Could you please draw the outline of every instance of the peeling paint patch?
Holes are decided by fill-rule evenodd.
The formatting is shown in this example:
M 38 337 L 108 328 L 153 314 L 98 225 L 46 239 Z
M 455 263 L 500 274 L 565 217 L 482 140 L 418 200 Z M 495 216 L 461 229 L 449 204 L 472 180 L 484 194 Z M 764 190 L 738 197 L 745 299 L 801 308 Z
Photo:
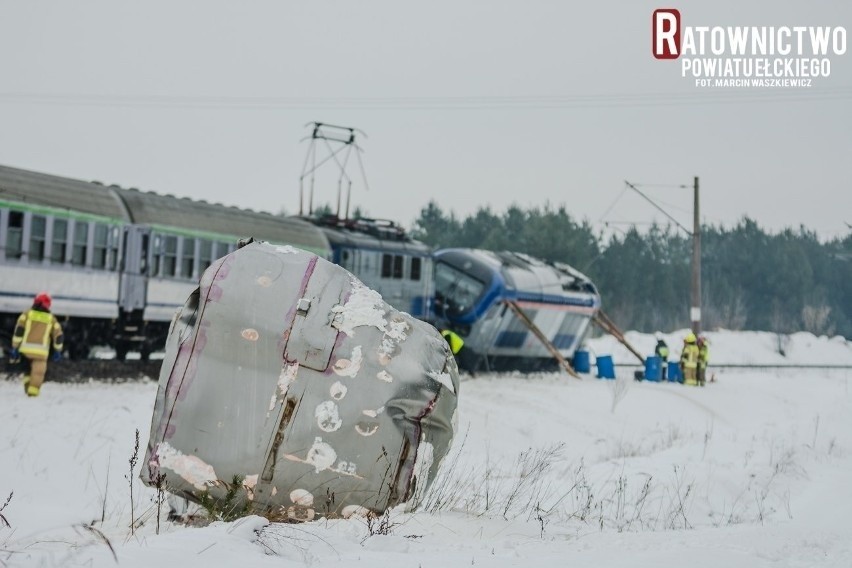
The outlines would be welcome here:
M 342 382 L 336 381 L 330 388 L 330 395 L 333 399 L 338 401 L 344 398 L 348 390 L 346 386 L 341 383 Z
M 348 505 L 343 508 L 342 512 L 342 516 L 347 519 L 356 516 L 366 517 L 370 516 L 371 512 L 370 510 L 362 506 L 356 505 Z
M 379 360 L 381 364 L 387 365 L 395 354 L 399 351 L 399 344 L 406 339 L 410 326 L 399 313 L 387 321 L 384 335 L 382 341 L 377 350 Z
M 259 333 L 255 329 L 251 328 L 247 328 L 241 332 L 241 336 L 245 339 L 249 341 L 257 341 L 259 338 Z
M 355 429 L 357 433 L 365 437 L 370 436 L 376 433 L 379 427 L 379 423 L 375 422 L 361 421 L 355 425 Z
M 316 473 L 330 468 L 337 458 L 337 453 L 329 444 L 322 441 L 322 438 L 317 437 L 308 452 L 305 462 L 315 467 Z
M 319 428 L 326 432 L 333 432 L 339 429 L 342 425 L 342 421 L 339 415 L 338 408 L 334 401 L 324 401 L 317 406 L 315 410 L 315 415 Z
M 268 412 L 271 413 L 279 402 L 283 402 L 289 389 L 289 387 L 296 379 L 299 367 L 299 363 L 294 363 L 283 366 L 277 382 L 278 392 L 272 395 Z
M 243 484 L 242 484 L 245 489 L 247 494 L 247 498 L 250 500 L 254 500 L 254 490 L 257 484 L 258 478 L 258 474 L 244 476 Z
M 385 382 L 389 383 L 393 382 L 393 376 L 388 373 L 388 372 L 383 370 L 376 374 L 377 378 Z
M 264 275 L 257 278 L 257 283 L 262 287 L 267 288 L 271 286 L 273 282 L 272 278 L 268 276 Z
M 332 326 L 352 337 L 356 327 L 372 326 L 382 331 L 386 331 L 386 323 L 384 319 L 385 310 L 383 307 L 384 303 L 380 294 L 366 286 L 357 279 L 352 281 L 351 294 L 343 306 L 338 305 L 332 308 L 333 317 Z
M 290 499 L 294 504 L 306 507 L 312 507 L 314 503 L 314 496 L 308 491 L 304 489 L 295 489 L 290 492 Z
M 350 359 L 339 359 L 334 365 L 334 372 L 341 376 L 355 377 L 360 369 L 363 361 L 362 349 L 360 345 L 355 347 L 354 346 Z
M 287 365 L 282 368 L 277 384 L 278 384 L 279 391 L 282 397 L 286 395 L 290 385 L 296 380 L 299 368 L 299 362 Z
M 448 389 L 455 395 L 455 390 L 450 374 L 445 372 L 430 371 L 426 373 L 428 376 L 442 385 Z
M 154 452 L 154 458 L 161 468 L 166 468 L 173 471 L 197 489 L 204 490 L 217 482 L 217 477 L 212 466 L 195 456 L 184 454 L 166 442 L 159 443 Z
M 357 477 L 357 467 L 355 463 L 341 460 L 333 471 Z
M 384 406 L 383 406 L 375 410 L 369 409 L 362 410 L 363 415 L 374 418 L 376 417 L 383 412 L 384 412 L 385 408 Z
M 296 506 L 292 506 L 287 508 L 287 518 L 293 521 L 306 522 L 313 520 L 315 516 L 315 512 L 313 508 L 307 508 Z
M 326 470 L 329 470 L 340 474 L 354 477 L 360 479 L 364 479 L 356 473 L 356 465 L 352 462 L 341 461 L 337 467 L 331 468 L 337 458 L 337 453 L 329 444 L 322 441 L 322 438 L 317 437 L 309 450 L 305 459 L 292 454 L 286 454 L 282 457 L 291 461 L 308 464 L 314 467 L 316 473 Z

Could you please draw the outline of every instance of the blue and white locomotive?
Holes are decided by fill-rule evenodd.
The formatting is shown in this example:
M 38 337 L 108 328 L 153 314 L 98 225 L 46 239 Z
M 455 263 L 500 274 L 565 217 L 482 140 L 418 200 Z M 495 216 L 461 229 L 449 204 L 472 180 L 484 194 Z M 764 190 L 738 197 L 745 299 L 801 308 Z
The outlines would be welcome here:
M 468 371 L 489 370 L 547 370 L 556 368 L 557 363 L 547 349 L 510 307 L 508 302 L 514 302 L 565 358 L 570 360 L 587 332 L 592 319 L 601 306 L 600 295 L 590 279 L 566 264 L 544 262 L 524 254 L 511 252 L 496 252 L 473 249 L 444 249 L 434 253 L 435 294 L 434 305 L 436 325 L 453 330 L 464 339 L 464 347 L 458 356 L 460 366 Z

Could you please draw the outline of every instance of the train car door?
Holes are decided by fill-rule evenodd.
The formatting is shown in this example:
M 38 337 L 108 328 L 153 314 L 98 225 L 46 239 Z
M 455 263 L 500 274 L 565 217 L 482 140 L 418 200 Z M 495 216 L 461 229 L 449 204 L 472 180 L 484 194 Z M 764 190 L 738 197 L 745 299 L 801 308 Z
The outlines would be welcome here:
M 143 309 L 145 305 L 148 271 L 149 250 L 151 229 L 147 227 L 131 225 L 124 228 L 122 247 L 121 278 L 119 296 L 119 306 L 122 311 L 127 312 Z

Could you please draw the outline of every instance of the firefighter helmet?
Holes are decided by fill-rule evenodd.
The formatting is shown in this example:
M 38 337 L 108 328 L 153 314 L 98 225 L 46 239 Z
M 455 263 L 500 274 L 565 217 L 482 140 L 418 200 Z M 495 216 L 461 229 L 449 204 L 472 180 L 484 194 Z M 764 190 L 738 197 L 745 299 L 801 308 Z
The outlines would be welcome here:
M 46 292 L 39 292 L 35 297 L 34 302 L 34 306 L 40 306 L 44 308 L 49 310 L 51 306 L 52 302 L 51 296 Z

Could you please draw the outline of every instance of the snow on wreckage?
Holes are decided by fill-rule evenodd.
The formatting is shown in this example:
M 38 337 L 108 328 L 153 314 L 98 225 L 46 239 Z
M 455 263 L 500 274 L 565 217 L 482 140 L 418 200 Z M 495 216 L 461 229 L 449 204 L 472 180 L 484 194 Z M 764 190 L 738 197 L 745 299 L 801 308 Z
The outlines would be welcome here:
M 401 503 L 416 507 L 452 442 L 459 380 L 456 365 L 445 341 L 433 327 L 393 308 L 344 269 L 303 250 L 253 242 L 212 263 L 172 323 L 161 372 L 142 480 L 153 487 L 161 478 L 167 491 L 193 501 L 222 502 L 237 493 L 240 510 L 279 520 L 309 520 L 317 516 L 345 516 L 381 512 Z

